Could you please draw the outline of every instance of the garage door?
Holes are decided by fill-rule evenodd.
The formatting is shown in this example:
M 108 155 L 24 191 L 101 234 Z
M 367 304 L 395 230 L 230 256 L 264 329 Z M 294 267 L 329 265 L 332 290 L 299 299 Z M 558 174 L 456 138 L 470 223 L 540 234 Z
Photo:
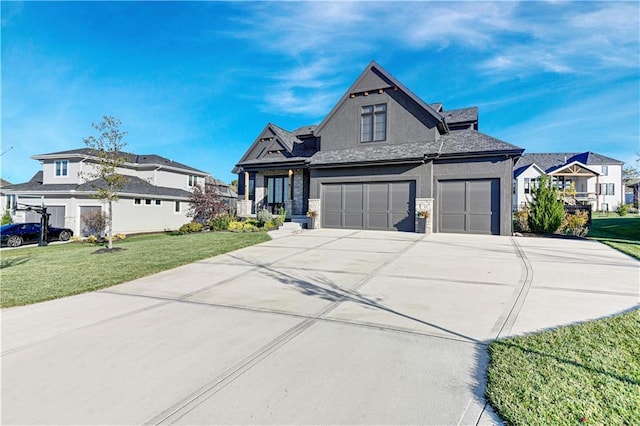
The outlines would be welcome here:
M 65 206 L 47 206 L 47 213 L 50 215 L 49 220 L 49 225 L 53 227 L 65 227 Z M 41 214 L 34 211 L 26 211 L 26 222 L 33 222 L 40 223 L 41 219 Z
M 499 206 L 500 195 L 498 179 L 484 179 L 480 180 L 453 180 L 439 181 L 438 188 L 439 200 L 439 232 L 493 234 L 500 234 Z
M 329 228 L 338 228 L 384 230 L 393 230 L 413 232 L 415 228 L 415 182 L 381 182 L 324 184 L 322 194 L 322 214 L 323 226 Z

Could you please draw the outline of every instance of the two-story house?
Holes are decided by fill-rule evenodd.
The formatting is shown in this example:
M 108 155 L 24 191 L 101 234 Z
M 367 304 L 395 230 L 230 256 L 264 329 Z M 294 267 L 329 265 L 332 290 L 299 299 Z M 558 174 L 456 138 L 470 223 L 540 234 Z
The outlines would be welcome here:
M 511 235 L 512 176 L 513 165 L 524 150 L 478 131 L 478 111 L 475 107 L 446 111 L 441 104 L 427 104 L 375 62 L 371 62 L 319 125 L 302 127 L 290 132 L 269 122 L 237 164 L 234 171 L 239 177 L 238 215 L 248 217 L 263 208 L 274 209 L 285 207 L 288 215 L 294 217 L 312 211 L 316 213 L 315 227 L 415 231 L 419 212 L 428 211 L 431 219 L 428 223 L 434 232 L 480 233 Z
M 122 153 L 126 162 L 116 171 L 125 177 L 124 185 L 119 191 L 119 200 L 113 204 L 113 225 L 115 233 L 136 233 L 175 230 L 192 219 L 186 216 L 188 210 L 191 188 L 196 185 L 204 186 L 208 173 L 157 155 L 141 155 Z M 40 214 L 25 209 L 29 206 L 47 206 L 51 226 L 72 228 L 75 235 L 85 235 L 82 217 L 91 212 L 106 211 L 106 207 L 96 196 L 98 182 L 90 177 L 96 166 L 97 160 L 88 148 L 32 156 L 43 166 L 28 182 L 7 186 L 2 189 L 15 222 L 40 222 Z
M 514 167 L 514 188 L 513 211 L 521 209 L 531 202 L 531 194 L 541 175 L 546 174 L 550 177 L 553 185 L 563 193 L 573 187 L 576 192 L 566 199 L 577 204 L 590 205 L 593 210 L 602 211 L 614 211 L 624 200 L 624 189 L 622 175 L 623 162 L 592 152 L 581 153 L 528 153 L 521 156 Z

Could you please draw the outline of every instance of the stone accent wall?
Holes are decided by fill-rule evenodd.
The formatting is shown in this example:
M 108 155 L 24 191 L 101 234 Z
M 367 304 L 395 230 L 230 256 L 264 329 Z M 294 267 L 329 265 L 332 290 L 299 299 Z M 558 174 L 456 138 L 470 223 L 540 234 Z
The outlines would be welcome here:
M 266 202 L 266 182 L 262 173 L 256 173 L 255 180 L 255 210 L 256 212 L 262 209 Z
M 424 210 L 429 212 L 429 216 L 426 222 L 426 234 L 429 234 L 433 232 L 433 216 L 434 212 L 433 205 L 434 198 L 416 198 L 416 231 L 418 228 L 418 218 L 417 213 Z
M 313 229 L 317 229 L 321 228 L 322 211 L 321 208 L 321 200 L 319 199 L 311 199 L 311 198 L 307 201 L 309 201 L 309 211 L 313 211 L 317 212 L 317 216 L 315 217 Z
M 307 213 L 304 211 L 304 207 L 303 184 L 304 186 L 303 177 L 303 169 L 294 169 L 293 182 L 293 201 L 292 214 L 297 215 L 302 215 Z

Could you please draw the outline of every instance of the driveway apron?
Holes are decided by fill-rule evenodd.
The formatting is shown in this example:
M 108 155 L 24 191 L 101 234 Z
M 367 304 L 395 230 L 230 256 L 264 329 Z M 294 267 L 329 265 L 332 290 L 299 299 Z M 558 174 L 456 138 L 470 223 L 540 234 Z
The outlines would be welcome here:
M 491 339 L 604 316 L 631 308 L 638 303 L 639 262 L 596 242 L 569 240 L 337 230 L 324 229 L 281 238 L 92 293 L 2 311 L 2 424 L 488 424 L 500 422 L 483 400 L 487 360 L 486 345 Z

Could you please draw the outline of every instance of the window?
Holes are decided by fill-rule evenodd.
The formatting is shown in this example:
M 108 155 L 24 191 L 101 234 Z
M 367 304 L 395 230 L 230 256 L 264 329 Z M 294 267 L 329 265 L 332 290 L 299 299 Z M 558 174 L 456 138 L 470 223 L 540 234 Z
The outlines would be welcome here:
M 197 185 L 197 176 L 193 175 L 189 175 L 188 178 L 188 186 L 192 187 Z
M 141 199 L 139 198 L 135 198 L 134 201 L 134 205 L 141 205 Z
M 607 176 L 608 174 L 608 167 L 607 165 L 603 165 L 601 168 L 601 172 L 603 176 Z
M 530 178 L 524 178 L 524 193 L 526 194 L 530 193 Z
M 56 160 L 55 163 L 55 176 L 59 177 L 64 176 L 68 176 L 68 160 Z
M 175 201 L 175 205 L 174 210 L 176 213 L 180 213 L 181 209 L 181 206 L 180 201 Z
M 161 204 L 161 200 L 156 199 L 155 201 L 155 205 L 158 206 L 162 205 Z
M 376 105 L 363 106 L 361 110 L 361 142 L 382 141 L 386 139 L 386 129 L 387 113 L 386 115 L 387 108 L 386 104 L 378 104 Z
M 600 186 L 600 194 L 603 195 L 615 195 L 615 184 L 613 183 L 601 183 Z
M 608 203 L 602 203 L 601 206 L 601 211 L 609 211 Z
M 150 205 L 152 204 L 152 200 L 150 199 L 145 199 L 145 205 Z

